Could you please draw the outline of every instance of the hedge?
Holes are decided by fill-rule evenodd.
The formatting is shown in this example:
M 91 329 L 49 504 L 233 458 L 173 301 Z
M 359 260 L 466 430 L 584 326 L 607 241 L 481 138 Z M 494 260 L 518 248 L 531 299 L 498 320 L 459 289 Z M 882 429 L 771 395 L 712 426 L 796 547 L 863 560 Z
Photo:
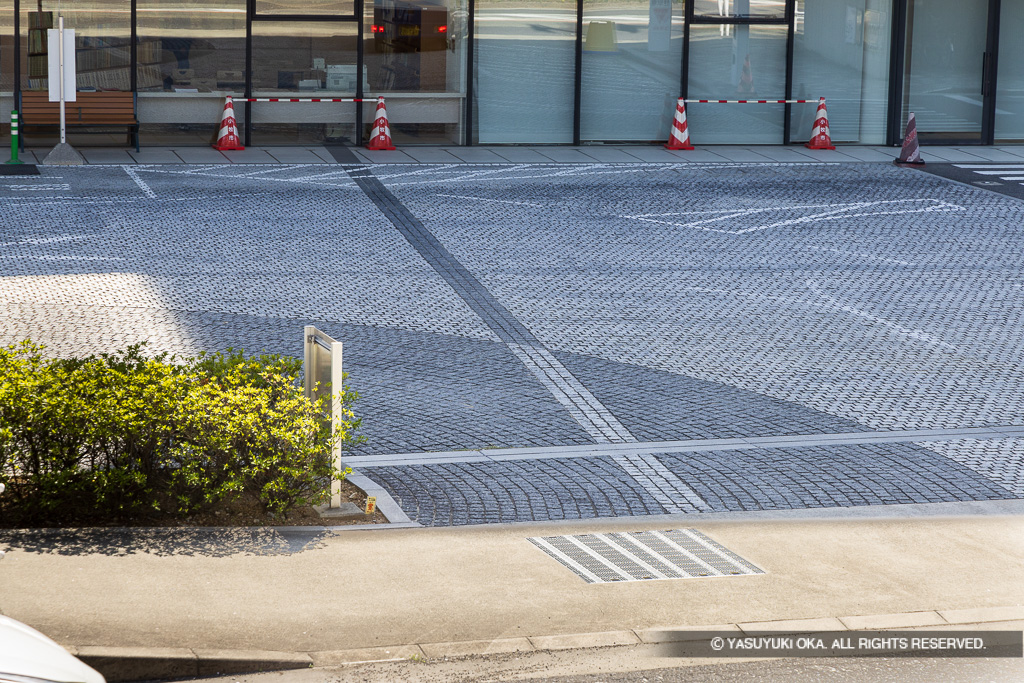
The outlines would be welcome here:
M 293 507 L 321 502 L 327 498 L 331 476 L 342 478 L 349 472 L 334 469 L 331 456 L 335 438 L 348 446 L 364 440 L 355 434 L 361 424 L 350 408 L 359 395 L 345 387 L 341 390 L 344 417 L 334 438 L 327 416 L 331 395 L 314 402 L 305 398 L 300 380 L 302 360 L 276 355 L 247 356 L 237 350 L 182 359 L 164 354 L 147 357 L 142 343 L 118 352 L 77 359 L 45 359 L 43 346 L 28 341 L 0 348 L 0 480 L 7 488 L 0 500 L 0 522 L 3 526 L 130 522 L 160 517 L 185 518 L 248 494 L 256 497 L 266 513 L 282 515 Z

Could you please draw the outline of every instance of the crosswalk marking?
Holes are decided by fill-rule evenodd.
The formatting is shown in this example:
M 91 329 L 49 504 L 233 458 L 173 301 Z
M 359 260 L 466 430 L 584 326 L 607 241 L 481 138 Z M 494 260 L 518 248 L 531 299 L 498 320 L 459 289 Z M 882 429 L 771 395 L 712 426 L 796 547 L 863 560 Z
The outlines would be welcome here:
M 1007 182 L 1015 182 L 1024 185 L 1024 164 L 952 164 L 957 168 L 969 171 L 986 179 L 972 182 L 975 184 L 984 185 L 1000 185 L 995 179 Z

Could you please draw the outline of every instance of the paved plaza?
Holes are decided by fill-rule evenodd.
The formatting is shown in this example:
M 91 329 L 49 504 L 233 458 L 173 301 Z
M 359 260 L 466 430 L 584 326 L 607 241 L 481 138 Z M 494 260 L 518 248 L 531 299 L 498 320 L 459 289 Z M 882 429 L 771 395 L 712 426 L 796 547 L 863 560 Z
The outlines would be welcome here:
M 705 513 L 1012 499 L 1024 497 L 1024 234 L 1024 206 L 1019 199 L 887 163 L 551 163 L 365 164 L 338 154 L 345 163 L 40 167 L 40 176 L 5 176 L 0 183 L 4 220 L 0 235 L 0 343 L 32 338 L 57 356 L 109 351 L 145 339 L 153 350 L 185 354 L 233 348 L 301 355 L 303 326 L 313 324 L 341 342 L 368 442 L 345 456 L 349 463 L 389 492 L 411 519 L 427 526 L 680 513 Z

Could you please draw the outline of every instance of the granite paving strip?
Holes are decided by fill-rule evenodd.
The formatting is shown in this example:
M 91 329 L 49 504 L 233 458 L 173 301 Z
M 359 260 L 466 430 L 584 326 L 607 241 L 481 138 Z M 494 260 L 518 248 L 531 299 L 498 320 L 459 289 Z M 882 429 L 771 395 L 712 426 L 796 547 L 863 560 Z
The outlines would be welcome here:
M 496 449 L 478 449 L 446 452 L 391 454 L 346 457 L 346 464 L 363 469 L 390 466 L 488 461 L 495 462 L 515 460 L 581 458 L 644 454 L 741 450 L 755 448 L 775 448 L 830 445 L 853 445 L 879 443 L 915 443 L 942 442 L 966 439 L 995 445 L 1024 437 L 1024 425 L 952 429 L 819 434 L 778 437 L 759 437 L 640 442 L 542 448 Z

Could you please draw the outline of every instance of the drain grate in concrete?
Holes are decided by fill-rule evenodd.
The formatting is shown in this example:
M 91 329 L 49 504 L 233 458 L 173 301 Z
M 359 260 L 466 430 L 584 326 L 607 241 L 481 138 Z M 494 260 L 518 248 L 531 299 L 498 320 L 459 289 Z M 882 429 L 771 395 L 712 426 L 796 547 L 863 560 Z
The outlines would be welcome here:
M 697 578 L 761 574 L 766 572 L 694 529 L 666 530 L 567 536 L 531 537 L 529 541 L 589 583 L 687 578 Z

